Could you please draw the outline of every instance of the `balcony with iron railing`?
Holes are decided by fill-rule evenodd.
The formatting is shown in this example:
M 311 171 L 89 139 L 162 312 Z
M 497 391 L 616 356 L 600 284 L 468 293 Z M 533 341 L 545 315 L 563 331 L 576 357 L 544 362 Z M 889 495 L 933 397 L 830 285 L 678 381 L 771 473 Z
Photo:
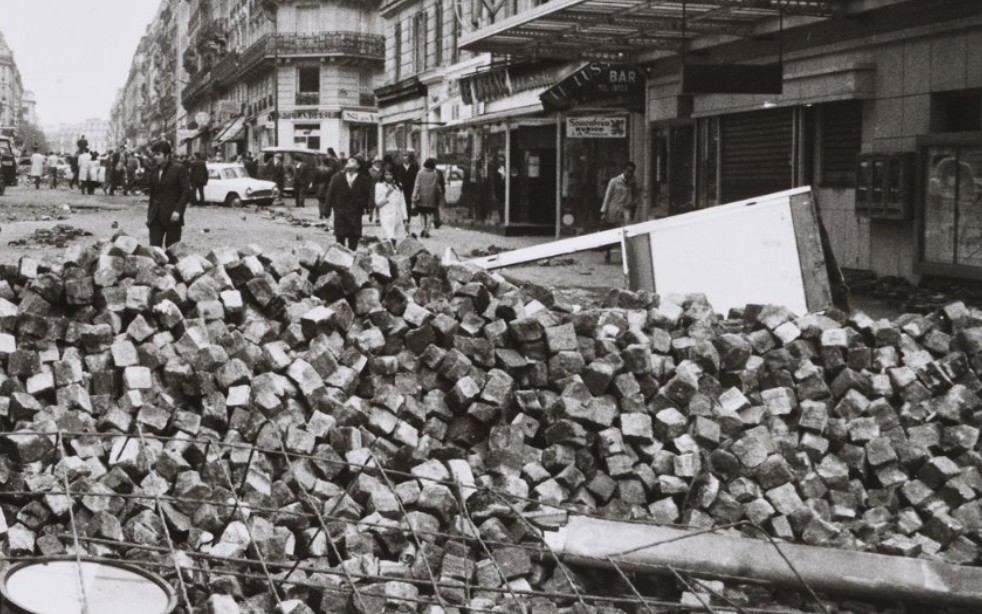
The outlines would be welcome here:
M 191 76 L 181 95 L 182 104 L 186 108 L 196 102 L 201 100 L 215 83 L 213 76 L 212 70 L 209 69 L 198 72 Z
M 214 79 L 221 85 L 228 85 L 237 75 L 240 57 L 237 52 L 232 51 L 225 54 L 212 68 L 212 74 Z
M 242 71 L 249 71 L 265 61 L 277 56 L 282 58 L 293 57 L 321 57 L 325 56 L 346 57 L 380 62 L 384 61 L 385 43 L 383 36 L 358 32 L 340 31 L 310 34 L 268 34 L 263 36 L 246 50 L 241 56 L 240 67 Z

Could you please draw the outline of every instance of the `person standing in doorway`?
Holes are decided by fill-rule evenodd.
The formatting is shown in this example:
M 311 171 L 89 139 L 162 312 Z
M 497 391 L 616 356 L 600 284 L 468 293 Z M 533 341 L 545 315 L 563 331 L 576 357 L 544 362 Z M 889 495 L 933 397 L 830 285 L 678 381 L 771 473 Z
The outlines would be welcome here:
M 40 153 L 38 146 L 34 145 L 33 148 L 33 152 L 30 158 L 30 164 L 29 179 L 34 182 L 36 190 L 39 190 L 45 166 L 45 159 L 44 155 Z
M 355 250 L 362 235 L 362 218 L 372 204 L 373 194 L 370 178 L 360 172 L 358 161 L 352 158 L 346 162 L 343 173 L 335 174 L 328 189 L 326 207 L 334 213 L 334 231 L 337 242 L 347 245 L 349 249 Z
M 208 181 L 208 171 L 204 156 L 201 152 L 197 152 L 193 157 L 189 167 L 189 177 L 192 190 L 192 202 L 196 205 L 203 205 L 205 201 L 204 192 L 204 188 Z
M 608 183 L 603 203 L 600 212 L 601 222 L 616 227 L 624 226 L 633 222 L 640 197 L 640 192 L 635 175 L 636 165 L 630 161 L 626 163 L 622 173 L 612 178 Z M 609 263 L 611 259 L 611 253 L 609 248 L 605 253 L 605 262 Z
M 155 164 L 149 181 L 149 201 L 147 223 L 151 246 L 167 247 L 180 241 L 184 222 L 185 209 L 191 197 L 191 188 L 187 168 L 173 161 L 170 143 L 161 140 L 152 146 L 151 150 Z

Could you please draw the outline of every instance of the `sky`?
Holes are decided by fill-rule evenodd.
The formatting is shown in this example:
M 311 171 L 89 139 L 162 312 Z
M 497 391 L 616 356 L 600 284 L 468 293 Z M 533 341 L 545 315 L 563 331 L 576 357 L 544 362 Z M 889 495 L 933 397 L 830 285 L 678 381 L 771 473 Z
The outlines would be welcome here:
M 133 55 L 141 38 L 156 12 L 160 0 L 0 0 L 0 29 L 13 53 L 25 89 L 36 93 L 38 121 L 42 126 L 63 123 L 79 123 L 89 118 L 108 119 L 118 89 L 125 85 Z

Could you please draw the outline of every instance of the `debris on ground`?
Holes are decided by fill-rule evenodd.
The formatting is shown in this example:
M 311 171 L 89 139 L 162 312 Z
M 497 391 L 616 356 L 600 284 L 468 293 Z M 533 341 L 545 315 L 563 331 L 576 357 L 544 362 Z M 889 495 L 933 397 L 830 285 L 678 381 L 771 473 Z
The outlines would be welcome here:
M 473 248 L 469 253 L 469 257 L 476 258 L 484 257 L 508 251 L 510 251 L 510 248 L 500 246 L 493 244 L 485 248 Z
M 66 224 L 58 224 L 50 228 L 41 228 L 36 230 L 30 235 L 26 237 L 8 242 L 9 246 L 52 246 L 60 248 L 65 247 L 74 240 L 83 237 L 93 236 L 91 232 Z
M 711 528 L 822 546 L 978 566 L 982 544 L 982 399 L 982 312 L 956 301 L 929 315 L 908 314 L 890 322 L 836 311 L 798 316 L 779 306 L 752 305 L 721 317 L 701 295 L 666 297 L 612 289 L 599 309 L 566 305 L 541 286 L 509 283 L 503 276 L 461 263 L 443 264 L 417 241 L 377 242 L 357 252 L 311 242 L 269 253 L 254 245 L 196 254 L 180 243 L 163 252 L 120 234 L 109 242 L 68 248 L 62 263 L 44 265 L 28 257 L 0 269 L 0 441 L 7 454 L 0 457 L 0 546 L 9 560 L 72 553 L 150 564 L 180 591 L 182 607 L 267 612 L 288 601 L 292 612 L 419 612 L 494 611 L 585 612 L 597 604 L 608 614 L 642 611 L 651 606 L 698 607 L 695 598 L 753 607 L 776 602 L 812 610 L 814 597 L 727 582 L 628 576 L 585 569 L 550 558 L 540 536 L 576 515 Z

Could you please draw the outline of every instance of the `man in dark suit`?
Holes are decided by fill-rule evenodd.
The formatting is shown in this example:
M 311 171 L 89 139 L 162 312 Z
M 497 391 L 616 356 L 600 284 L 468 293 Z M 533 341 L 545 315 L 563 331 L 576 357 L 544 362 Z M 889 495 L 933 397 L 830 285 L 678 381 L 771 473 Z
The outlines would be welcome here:
M 360 165 L 356 159 L 350 158 L 346 163 L 343 173 L 336 173 L 332 179 L 327 192 L 326 209 L 334 212 L 334 232 L 338 243 L 346 244 L 352 250 L 356 249 L 362 234 L 362 217 L 373 205 L 373 186 L 370 178 L 360 172 Z
M 204 156 L 201 152 L 197 152 L 192 158 L 189 167 L 189 177 L 192 190 L 192 202 L 197 205 L 204 205 L 204 188 L 208 182 L 208 171 Z
M 293 184 L 295 203 L 295 207 L 305 207 L 305 198 L 307 189 L 311 186 L 312 176 L 310 165 L 301 158 L 297 156 L 293 176 Z
M 151 246 L 167 247 L 181 240 L 185 209 L 191 196 L 188 168 L 172 160 L 171 145 L 165 141 L 159 141 L 150 149 L 155 163 L 149 181 L 149 202 L 147 222 Z
M 407 209 L 407 216 L 412 216 L 412 211 L 411 205 L 413 193 L 417 176 L 420 170 L 420 166 L 416 161 L 414 152 L 410 149 L 406 154 L 402 163 L 397 166 L 397 179 L 401 185 L 403 190 Z

